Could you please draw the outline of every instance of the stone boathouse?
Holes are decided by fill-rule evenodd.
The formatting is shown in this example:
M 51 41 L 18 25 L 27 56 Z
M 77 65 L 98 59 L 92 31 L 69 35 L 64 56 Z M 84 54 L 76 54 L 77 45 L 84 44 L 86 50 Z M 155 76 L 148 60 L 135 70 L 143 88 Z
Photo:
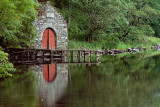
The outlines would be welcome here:
M 35 48 L 42 49 L 50 49 L 54 50 L 61 49 L 67 49 L 68 47 L 68 38 L 67 23 L 64 19 L 62 15 L 56 11 L 56 10 L 51 4 L 48 0 L 47 2 L 43 3 L 41 7 L 38 10 L 38 18 L 34 23 L 38 32 L 38 37 L 36 38 L 36 42 L 34 46 Z

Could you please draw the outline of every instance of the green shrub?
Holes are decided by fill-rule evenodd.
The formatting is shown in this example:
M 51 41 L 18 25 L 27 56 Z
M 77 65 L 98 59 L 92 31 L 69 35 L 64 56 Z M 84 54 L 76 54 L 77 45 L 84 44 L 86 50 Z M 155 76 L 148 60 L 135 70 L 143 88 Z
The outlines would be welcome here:
M 0 50 L 0 78 L 9 77 L 7 76 L 11 76 L 13 75 L 9 72 L 11 72 L 15 71 L 13 64 L 8 61 L 8 54 Z

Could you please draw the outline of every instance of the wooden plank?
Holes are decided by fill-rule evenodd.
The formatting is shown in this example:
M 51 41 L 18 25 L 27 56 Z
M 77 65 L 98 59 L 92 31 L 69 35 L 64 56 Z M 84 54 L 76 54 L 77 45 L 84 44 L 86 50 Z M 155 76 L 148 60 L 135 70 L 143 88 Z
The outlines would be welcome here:
M 71 56 L 70 54 L 71 60 L 72 63 L 73 61 L 73 51 L 70 51 Z
M 77 55 L 78 61 L 79 63 L 80 61 L 80 57 L 81 59 L 80 55 L 80 51 L 78 51 L 78 57 Z
M 45 63 L 38 63 L 35 61 L 22 62 L 16 61 L 18 62 L 15 61 L 12 63 L 17 64 L 22 64 L 26 65 L 24 64 L 29 65 L 37 65 L 35 64 L 40 65 L 53 64 L 82 64 L 95 65 L 100 64 L 96 62 L 94 63 L 95 62 L 91 63 L 75 62 L 71 62 L 73 63 L 69 62 L 59 62 Z
M 91 51 L 89 51 L 89 62 L 91 62 Z
M 16 51 L 47 51 L 48 50 L 49 51 L 51 49 L 30 49 L 20 48 L 22 49 L 16 48 L 10 48 L 11 51 L 15 50 Z M 93 50 L 79 49 L 64 49 L 62 50 L 52 50 L 56 52 L 57 51 L 82 51 L 89 52 L 90 51 L 95 52 L 99 51 L 98 52 L 102 50 Z
M 99 62 L 99 52 L 96 53 L 97 58 L 97 62 Z
M 83 62 L 85 62 L 85 51 L 83 51 L 83 59 L 84 57 Z

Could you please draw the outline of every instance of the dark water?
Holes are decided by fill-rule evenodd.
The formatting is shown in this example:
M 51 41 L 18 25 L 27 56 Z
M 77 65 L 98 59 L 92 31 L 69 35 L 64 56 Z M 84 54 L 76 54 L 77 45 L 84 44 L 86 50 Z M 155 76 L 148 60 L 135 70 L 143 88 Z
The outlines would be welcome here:
M 122 56 L 106 56 L 101 59 L 102 63 L 98 65 L 76 65 L 58 64 L 26 66 L 26 65 L 17 66 L 18 71 L 13 78 L 7 79 L 3 81 L 0 81 L 0 107 L 159 107 L 160 105 L 160 55 L 151 56 L 151 53 L 146 53 L 144 54 L 138 54 Z

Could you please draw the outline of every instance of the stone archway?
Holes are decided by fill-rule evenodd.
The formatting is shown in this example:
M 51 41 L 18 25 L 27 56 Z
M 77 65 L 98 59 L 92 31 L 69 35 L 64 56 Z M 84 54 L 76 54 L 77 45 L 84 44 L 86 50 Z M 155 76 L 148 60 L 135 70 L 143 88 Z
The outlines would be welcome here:
M 42 48 L 44 49 L 48 49 L 55 50 L 56 48 L 56 38 L 54 33 L 52 29 L 49 28 L 47 29 L 43 32 L 42 43 Z

